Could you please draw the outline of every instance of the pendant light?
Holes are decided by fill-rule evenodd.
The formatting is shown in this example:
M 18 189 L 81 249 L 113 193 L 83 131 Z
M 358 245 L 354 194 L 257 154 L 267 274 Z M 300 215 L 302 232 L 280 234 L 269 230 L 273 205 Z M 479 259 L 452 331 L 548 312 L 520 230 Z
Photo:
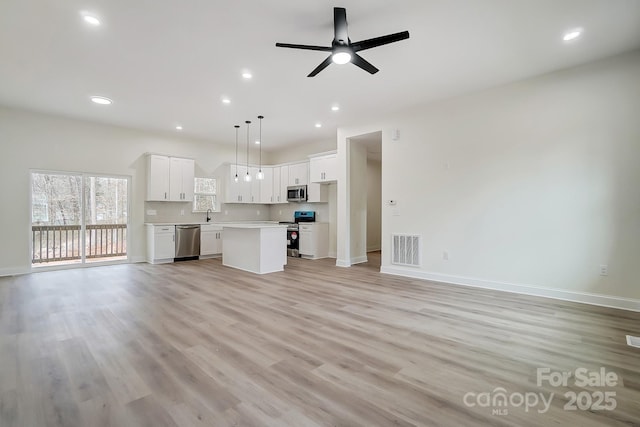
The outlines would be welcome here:
M 238 125 L 234 125 L 234 127 L 236 131 L 236 139 L 235 143 L 236 149 L 236 161 L 235 176 L 234 181 L 237 183 L 239 181 L 238 172 L 238 133 L 240 126 Z
M 250 137 L 249 133 L 251 121 L 244 121 L 247 125 L 247 145 L 246 170 L 246 174 L 244 178 L 244 182 L 249 182 L 253 179 L 252 178 L 249 172 L 249 141 Z
M 265 117 L 261 115 L 257 117 L 259 120 L 259 140 L 260 144 L 259 151 L 259 170 L 257 174 L 256 175 L 256 179 L 259 180 L 263 180 L 264 178 L 264 173 L 262 172 L 261 165 L 262 167 L 261 160 L 261 156 L 262 138 L 261 134 L 262 120 Z

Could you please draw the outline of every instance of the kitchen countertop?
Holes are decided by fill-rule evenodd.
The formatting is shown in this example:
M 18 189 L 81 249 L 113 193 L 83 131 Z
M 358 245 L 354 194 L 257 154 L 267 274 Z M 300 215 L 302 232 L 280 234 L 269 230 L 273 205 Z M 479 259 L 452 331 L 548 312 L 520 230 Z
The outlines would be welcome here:
M 231 223 L 221 224 L 219 223 L 215 225 L 221 226 L 224 228 L 247 228 L 245 229 L 254 228 L 286 228 L 288 224 L 270 223 Z
M 205 225 L 228 226 L 249 225 L 253 226 L 266 225 L 281 225 L 276 221 L 239 221 L 219 222 L 215 222 L 176 222 L 154 223 L 150 223 L 148 222 L 144 225 L 155 226 L 164 226 L 187 225 Z

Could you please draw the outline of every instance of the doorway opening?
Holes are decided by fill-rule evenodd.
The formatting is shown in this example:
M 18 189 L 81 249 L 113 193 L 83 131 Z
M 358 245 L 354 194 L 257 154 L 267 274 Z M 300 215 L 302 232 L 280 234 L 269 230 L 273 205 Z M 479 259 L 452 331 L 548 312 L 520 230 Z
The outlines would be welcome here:
M 31 176 L 31 266 L 36 267 L 82 264 L 109 261 L 127 261 L 127 241 L 129 198 L 129 177 L 91 175 L 79 173 L 32 171 Z
M 381 265 L 382 235 L 382 132 L 378 131 L 349 138 L 350 144 L 350 163 L 349 168 L 351 176 L 350 200 L 351 204 L 351 259 L 379 270 Z M 363 198 L 363 189 L 365 189 Z

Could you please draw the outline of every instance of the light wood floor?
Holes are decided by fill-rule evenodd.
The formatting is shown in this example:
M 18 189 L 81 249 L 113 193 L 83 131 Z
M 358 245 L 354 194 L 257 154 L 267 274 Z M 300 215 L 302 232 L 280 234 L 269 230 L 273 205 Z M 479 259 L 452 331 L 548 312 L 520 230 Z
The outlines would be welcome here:
M 405 426 L 548 425 L 567 426 L 640 425 L 640 350 L 625 346 L 625 333 L 640 335 L 640 314 L 552 300 L 400 278 L 377 273 L 375 253 L 370 264 L 336 269 L 333 260 L 290 260 L 285 272 L 259 276 L 223 267 L 218 259 L 162 265 L 124 265 L 41 273 L 0 279 L 0 426 L 38 427 L 43 426 Z M 505 408 L 509 415 L 492 415 L 492 407 L 466 406 L 463 400 L 466 393 L 492 393 L 501 386 L 510 397 L 514 393 L 556 393 L 546 414 L 512 405 Z M 605 368 L 621 377 L 616 387 L 536 386 L 536 369 L 546 367 L 559 371 Z M 615 411 L 564 410 L 566 392 L 615 392 Z

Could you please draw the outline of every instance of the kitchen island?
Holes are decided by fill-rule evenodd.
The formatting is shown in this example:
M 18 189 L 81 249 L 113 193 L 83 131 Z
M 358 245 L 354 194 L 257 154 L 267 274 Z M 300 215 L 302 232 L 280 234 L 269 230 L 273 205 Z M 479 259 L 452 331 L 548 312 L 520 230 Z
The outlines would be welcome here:
M 223 225 L 223 244 L 222 261 L 223 265 L 258 274 L 262 274 L 283 271 L 287 261 L 286 225 L 273 223 L 231 223 Z

